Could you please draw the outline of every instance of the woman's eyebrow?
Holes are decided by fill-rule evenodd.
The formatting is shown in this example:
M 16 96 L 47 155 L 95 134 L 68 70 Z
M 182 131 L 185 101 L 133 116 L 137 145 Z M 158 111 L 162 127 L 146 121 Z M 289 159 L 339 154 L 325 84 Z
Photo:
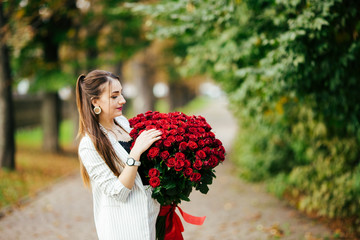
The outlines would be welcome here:
M 113 91 L 112 93 L 114 94 L 115 93 L 120 93 L 120 91 Z

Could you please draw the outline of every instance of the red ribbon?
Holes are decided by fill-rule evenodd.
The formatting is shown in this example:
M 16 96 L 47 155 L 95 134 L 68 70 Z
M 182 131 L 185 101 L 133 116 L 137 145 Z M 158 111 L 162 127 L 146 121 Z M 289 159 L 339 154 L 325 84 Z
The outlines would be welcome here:
M 184 231 L 184 228 L 180 219 L 178 215 L 176 214 L 175 210 L 177 207 L 179 211 L 185 221 L 191 224 L 198 225 L 202 225 L 204 222 L 206 217 L 199 217 L 193 216 L 185 212 L 179 207 L 176 205 L 169 205 L 165 206 L 161 206 L 159 216 L 166 216 L 165 229 L 165 238 L 163 239 L 170 240 L 183 240 L 183 235 L 180 233 Z

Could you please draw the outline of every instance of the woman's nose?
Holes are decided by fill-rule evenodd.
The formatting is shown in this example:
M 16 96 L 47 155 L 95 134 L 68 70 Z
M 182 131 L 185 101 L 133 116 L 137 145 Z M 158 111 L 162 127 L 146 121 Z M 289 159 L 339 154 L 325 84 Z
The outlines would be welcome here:
M 121 97 L 119 101 L 120 104 L 125 104 L 126 102 L 125 98 L 122 96 Z

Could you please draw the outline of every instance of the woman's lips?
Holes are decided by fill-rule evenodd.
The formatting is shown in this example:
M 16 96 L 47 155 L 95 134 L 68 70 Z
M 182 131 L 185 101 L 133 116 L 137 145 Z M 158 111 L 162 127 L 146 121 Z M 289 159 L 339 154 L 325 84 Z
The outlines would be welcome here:
M 120 112 L 122 109 L 122 107 L 117 108 Z

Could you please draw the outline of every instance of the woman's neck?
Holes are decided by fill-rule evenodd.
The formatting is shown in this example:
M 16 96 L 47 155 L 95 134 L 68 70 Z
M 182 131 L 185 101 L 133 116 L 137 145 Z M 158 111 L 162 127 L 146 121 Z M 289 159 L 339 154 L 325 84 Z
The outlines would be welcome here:
M 115 125 L 114 119 L 99 119 L 99 122 L 104 128 L 109 129 L 113 129 Z

